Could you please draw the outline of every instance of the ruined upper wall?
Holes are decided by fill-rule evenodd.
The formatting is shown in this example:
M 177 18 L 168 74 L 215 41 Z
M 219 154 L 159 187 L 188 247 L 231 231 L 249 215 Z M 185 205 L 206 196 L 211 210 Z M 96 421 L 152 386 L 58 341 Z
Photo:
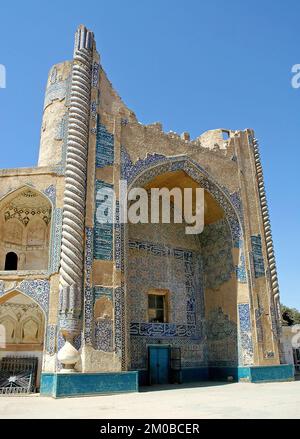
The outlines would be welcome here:
M 72 61 L 67 61 L 62 63 L 54 65 L 49 72 L 46 88 L 43 113 L 40 142 L 40 146 L 38 166 L 48 166 L 58 164 L 62 159 L 64 138 L 67 127 L 68 97 L 70 80 L 72 65 Z
M 129 120 L 132 122 L 138 122 L 134 112 L 129 109 L 124 103 L 118 94 L 113 87 L 106 74 L 101 66 L 99 74 L 99 109 L 101 113 L 113 116 L 113 117 L 120 116 Z

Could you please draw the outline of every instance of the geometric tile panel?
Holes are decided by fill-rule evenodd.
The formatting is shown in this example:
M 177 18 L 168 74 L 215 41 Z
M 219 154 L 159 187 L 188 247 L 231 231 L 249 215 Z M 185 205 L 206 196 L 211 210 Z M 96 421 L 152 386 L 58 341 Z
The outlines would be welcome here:
M 261 237 L 262 236 L 259 235 L 255 236 L 251 236 L 252 251 L 254 267 L 255 276 L 256 278 L 260 277 L 265 276 L 264 259 L 263 260 L 262 248 Z
M 127 286 L 129 294 L 130 310 L 131 368 L 144 368 L 147 351 L 145 340 L 149 343 L 165 342 L 175 347 L 180 345 L 181 352 L 184 353 L 184 364 L 196 365 L 204 362 L 187 348 L 192 345 L 196 348 L 193 352 L 203 355 L 204 336 L 203 332 L 204 310 L 204 295 L 202 275 L 203 266 L 201 258 L 198 252 L 171 246 L 164 243 L 151 242 L 145 241 L 129 240 L 128 244 L 129 250 Z M 147 292 L 152 288 L 163 288 L 169 291 L 169 302 L 170 310 L 168 323 L 151 323 L 147 322 L 145 313 L 147 309 Z
M 50 288 L 50 284 L 48 280 L 24 280 L 17 286 L 17 290 L 25 294 L 33 299 L 40 305 L 47 315 L 48 313 L 49 296 Z
M 114 335 L 115 351 L 117 355 L 121 358 L 122 364 L 122 370 L 126 370 L 126 364 L 125 359 L 126 361 L 125 346 L 126 335 L 125 326 L 125 308 L 124 287 L 117 287 L 114 292 L 114 312 L 115 326 Z
M 93 228 L 87 227 L 85 229 L 85 269 L 84 292 L 84 336 L 86 344 L 92 344 L 92 338 L 93 316 L 94 294 L 94 290 L 91 283 L 91 276 L 93 256 Z
M 98 85 L 99 79 L 99 75 L 100 67 L 99 63 L 95 62 L 94 61 L 92 68 L 92 87 L 97 87 Z
M 57 325 L 53 324 L 49 324 L 48 326 L 47 324 L 46 342 L 45 351 L 50 355 L 54 355 L 55 353 L 56 344 L 57 330 Z
M 235 267 L 236 271 L 236 275 L 237 279 L 240 283 L 247 283 L 247 279 L 245 263 L 245 258 L 243 250 L 243 248 L 240 248 L 239 259 L 239 265 Z
M 104 182 L 100 180 L 96 180 L 95 214 L 94 239 L 94 259 L 109 260 L 113 260 L 113 225 L 112 220 L 113 198 L 112 189 L 113 191 L 113 185 Z
M 114 136 L 106 130 L 106 127 L 100 123 L 99 119 L 97 123 L 96 147 L 96 167 L 101 168 L 106 166 L 113 165 L 114 161 Z
M 95 322 L 95 335 L 94 348 L 97 350 L 101 350 L 106 352 L 110 352 L 113 351 L 113 321 L 110 319 L 100 319 L 96 321 Z
M 253 350 L 252 335 L 251 326 L 250 311 L 250 307 L 248 303 L 238 304 L 239 325 L 240 329 L 239 333 L 240 349 L 241 349 L 240 356 L 242 364 L 245 365 L 253 364 Z
M 52 273 L 58 271 L 60 262 L 61 237 L 62 225 L 62 208 L 55 208 L 53 214 L 53 223 L 51 229 L 51 243 L 52 243 L 50 251 L 50 272 Z

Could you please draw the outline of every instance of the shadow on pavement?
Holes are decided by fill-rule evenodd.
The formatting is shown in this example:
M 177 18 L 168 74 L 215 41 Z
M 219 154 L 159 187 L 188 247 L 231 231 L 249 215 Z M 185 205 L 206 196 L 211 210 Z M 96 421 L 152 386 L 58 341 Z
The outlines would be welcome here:
M 179 384 L 168 384 L 160 385 L 142 386 L 139 388 L 139 392 L 150 392 L 157 391 L 172 390 L 187 389 L 191 388 L 212 387 L 221 386 L 233 384 L 235 382 L 230 382 L 222 381 L 224 382 L 214 381 L 202 381 L 200 382 L 187 383 Z

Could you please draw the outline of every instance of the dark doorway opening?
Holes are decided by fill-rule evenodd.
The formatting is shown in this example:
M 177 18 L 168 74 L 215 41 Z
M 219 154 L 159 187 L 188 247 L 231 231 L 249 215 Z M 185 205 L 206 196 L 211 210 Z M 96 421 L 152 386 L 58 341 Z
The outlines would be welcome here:
M 17 270 L 18 261 L 18 257 L 16 253 L 12 252 L 10 252 L 6 254 L 5 265 L 5 270 Z

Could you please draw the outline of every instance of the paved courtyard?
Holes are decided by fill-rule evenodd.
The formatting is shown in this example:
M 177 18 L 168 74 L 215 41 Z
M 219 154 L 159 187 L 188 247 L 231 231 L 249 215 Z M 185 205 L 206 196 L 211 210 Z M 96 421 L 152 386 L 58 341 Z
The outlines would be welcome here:
M 254 384 L 242 383 L 200 383 L 189 386 L 179 385 L 166 387 L 148 388 L 143 389 L 139 393 L 97 396 L 93 397 L 61 399 L 55 400 L 51 398 L 39 397 L 38 395 L 19 397 L 0 396 L 0 418 L 142 418 L 152 419 L 157 418 L 296 418 L 300 419 L 300 381 L 294 382 Z

